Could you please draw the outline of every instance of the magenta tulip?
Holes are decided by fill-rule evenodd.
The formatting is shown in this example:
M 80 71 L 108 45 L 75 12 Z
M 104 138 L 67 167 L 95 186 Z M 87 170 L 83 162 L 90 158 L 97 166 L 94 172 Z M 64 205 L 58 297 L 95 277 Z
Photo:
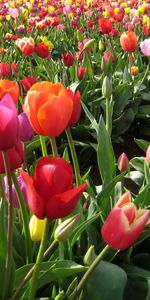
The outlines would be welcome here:
M 22 142 L 26 142 L 27 141 L 32 140 L 32 139 L 34 136 L 34 131 L 31 125 L 25 112 L 23 112 L 18 115 L 19 121 L 19 138 Z
M 2 99 L 0 102 L 0 151 L 7 150 L 14 147 L 18 140 L 19 130 L 19 124 L 17 112 L 15 105 L 13 100 L 9 94 L 6 94 Z
M 113 249 L 122 250 L 126 249 L 130 246 L 137 240 L 144 228 L 150 216 L 150 212 L 148 210 L 144 209 L 137 209 L 134 203 L 131 202 L 131 197 L 130 192 L 126 192 L 118 201 L 114 207 L 111 211 L 102 227 L 101 232 L 102 237 L 107 244 Z
M 25 183 L 21 176 L 21 175 L 17 177 L 17 181 L 20 188 L 24 197 L 24 200 L 26 204 L 27 202 L 26 188 Z M 13 200 L 14 208 L 19 208 L 20 206 L 18 200 L 18 199 L 15 188 L 14 184 L 13 183 L 12 188 Z M 9 189 L 7 177 L 6 175 L 4 178 L 5 190 L 5 194 L 7 200 L 9 197 Z

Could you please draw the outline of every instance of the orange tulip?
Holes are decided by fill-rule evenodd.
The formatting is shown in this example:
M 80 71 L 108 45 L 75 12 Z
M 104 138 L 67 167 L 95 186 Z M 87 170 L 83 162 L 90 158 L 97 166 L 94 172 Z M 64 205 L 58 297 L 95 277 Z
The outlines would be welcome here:
M 20 94 L 19 86 L 17 82 L 16 81 L 6 80 L 0 80 L 0 99 L 1 99 L 7 94 L 9 94 L 12 98 L 15 103 L 18 101 Z
M 28 116 L 31 124 L 33 128 L 37 133 L 41 135 L 45 135 L 51 137 L 55 137 L 61 134 L 67 126 L 73 111 L 73 102 L 69 94 L 67 89 L 60 83 L 55 84 L 47 81 L 45 81 L 34 84 L 27 93 L 25 101 L 24 109 Z
M 137 44 L 137 37 L 135 33 L 136 32 L 130 31 L 129 31 L 122 33 L 122 34 L 120 38 L 120 43 L 123 50 L 129 52 L 134 52 L 136 48 Z

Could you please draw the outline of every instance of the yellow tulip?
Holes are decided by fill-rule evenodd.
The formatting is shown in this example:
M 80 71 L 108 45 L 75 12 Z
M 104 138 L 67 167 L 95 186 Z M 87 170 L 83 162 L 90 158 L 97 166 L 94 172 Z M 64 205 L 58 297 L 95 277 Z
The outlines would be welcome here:
M 35 215 L 33 215 L 30 220 L 29 224 L 30 236 L 32 241 L 37 242 L 35 241 L 39 241 L 43 238 L 42 237 L 44 230 L 45 223 L 46 219 L 42 219 L 42 220 L 37 218 Z

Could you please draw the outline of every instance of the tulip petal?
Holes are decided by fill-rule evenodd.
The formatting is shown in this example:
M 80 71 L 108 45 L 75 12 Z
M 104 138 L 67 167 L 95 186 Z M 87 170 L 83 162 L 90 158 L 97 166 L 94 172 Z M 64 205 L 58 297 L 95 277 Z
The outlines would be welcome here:
M 26 189 L 27 197 L 28 204 L 34 215 L 36 215 L 39 219 L 43 219 L 44 217 L 44 202 L 43 200 L 36 191 L 33 184 L 33 178 L 27 174 L 27 173 L 22 170 L 21 169 L 20 173 L 26 185 Z
M 119 200 L 116 202 L 115 207 L 120 207 L 120 208 L 126 204 L 132 203 L 131 202 L 131 195 L 129 191 L 128 191 L 122 195 L 120 199 L 119 197 Z
M 87 186 L 87 184 L 85 183 L 81 185 L 61 194 L 57 195 L 55 195 L 51 198 L 49 200 L 46 207 L 46 216 L 48 219 L 52 219 L 63 218 L 71 213 L 74 209 L 78 202 L 81 195 L 85 190 Z
M 73 103 L 71 99 L 65 95 L 60 96 L 51 95 L 50 93 L 48 100 L 39 108 L 37 117 L 40 125 L 45 134 L 50 137 L 55 137 L 62 133 L 67 126 L 71 116 L 73 108 Z

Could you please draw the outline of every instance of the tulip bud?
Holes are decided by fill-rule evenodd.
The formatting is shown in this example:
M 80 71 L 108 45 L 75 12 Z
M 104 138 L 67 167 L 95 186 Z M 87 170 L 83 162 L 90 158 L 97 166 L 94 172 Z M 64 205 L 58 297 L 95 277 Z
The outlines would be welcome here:
M 119 172 L 127 171 L 128 170 L 129 162 L 127 155 L 123 152 L 119 157 L 118 162 L 118 169 L 121 171 Z
M 99 43 L 99 50 L 102 51 L 105 49 L 104 43 L 100 40 Z
M 96 259 L 97 255 L 95 254 L 94 247 L 92 244 L 86 253 L 83 260 L 84 261 L 84 265 L 89 266 L 90 266 L 95 259 Z
M 89 40 L 85 43 L 83 48 L 84 50 L 88 49 L 92 46 L 94 45 L 95 39 L 91 39 Z
M 149 145 L 146 152 L 146 160 L 149 165 L 150 165 L 150 145 Z
M 136 76 L 139 74 L 139 70 L 138 66 L 132 66 L 131 69 L 131 75 Z
M 110 99 L 112 92 L 112 85 L 111 81 L 108 76 L 105 76 L 104 81 L 103 79 L 102 89 L 102 93 L 103 95 L 106 99 Z
M 42 220 L 37 218 L 35 215 L 33 215 L 30 220 L 29 225 L 30 234 L 31 240 L 35 242 L 37 241 L 41 241 L 44 230 L 45 223 L 46 219 L 42 219 Z
M 56 228 L 54 236 L 55 240 L 62 241 L 64 241 L 68 239 L 72 233 L 72 232 L 76 226 L 79 220 L 81 215 L 80 214 L 80 213 L 68 219 L 63 222 Z

